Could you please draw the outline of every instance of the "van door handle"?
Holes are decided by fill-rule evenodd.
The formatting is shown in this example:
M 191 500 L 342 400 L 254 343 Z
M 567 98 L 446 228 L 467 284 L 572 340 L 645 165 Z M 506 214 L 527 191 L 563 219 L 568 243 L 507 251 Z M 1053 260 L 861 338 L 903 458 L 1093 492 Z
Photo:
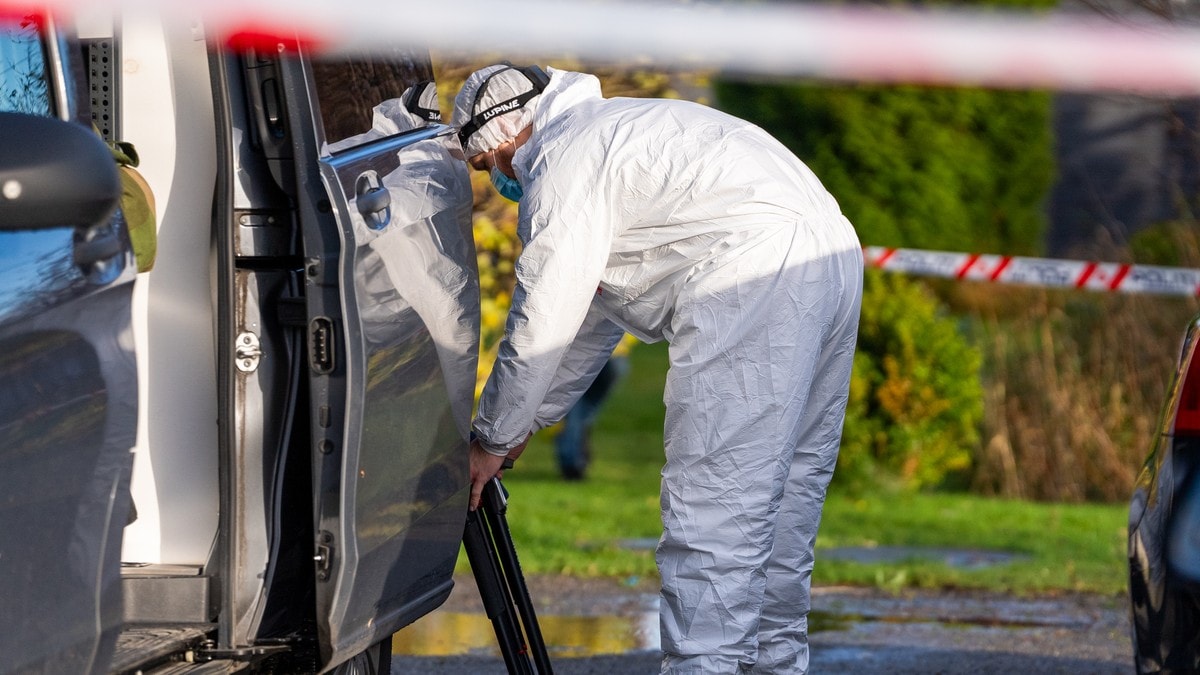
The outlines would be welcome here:
M 95 265 L 109 260 L 123 253 L 124 247 L 117 230 L 109 225 L 103 225 L 99 227 L 78 231 L 75 240 L 73 253 L 74 263 L 85 271 Z
M 117 280 L 126 268 L 127 239 L 122 236 L 121 219 L 115 216 L 106 223 L 89 227 L 77 227 L 73 236 L 72 257 L 77 269 L 82 273 L 89 283 L 99 286 L 104 286 Z
M 386 188 L 380 187 L 375 187 L 362 194 L 357 197 L 358 210 L 365 216 L 371 214 L 377 214 L 389 207 L 391 200 L 390 193 Z
M 381 184 L 378 174 L 373 170 L 362 173 L 357 179 L 355 186 L 357 209 L 369 227 L 376 230 L 386 228 L 391 216 L 390 208 L 391 200 L 391 195 L 389 190 Z

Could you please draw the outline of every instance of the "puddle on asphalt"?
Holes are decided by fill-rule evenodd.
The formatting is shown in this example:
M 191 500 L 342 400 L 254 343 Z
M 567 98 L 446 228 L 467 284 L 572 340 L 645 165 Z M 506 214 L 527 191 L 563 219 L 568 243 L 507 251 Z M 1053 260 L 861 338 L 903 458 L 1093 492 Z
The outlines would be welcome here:
M 539 623 L 551 657 L 570 658 L 627 653 L 659 649 L 658 612 L 645 611 L 631 616 L 539 616 Z M 393 639 L 393 654 L 412 656 L 500 655 L 492 625 L 485 615 L 472 613 L 434 612 L 397 633 Z M 857 615 L 813 610 L 809 616 L 809 632 L 846 631 L 859 625 L 877 623 L 935 623 L 949 627 L 993 626 L 1017 628 L 1027 626 L 1030 622 L 1001 620 L 994 617 L 986 620 L 964 619 L 941 621 L 918 617 Z
M 863 621 L 861 617 L 853 617 L 822 611 L 810 610 L 808 617 L 808 630 L 810 634 L 823 631 L 839 631 L 851 629 L 855 623 Z
M 644 611 L 630 616 L 569 616 L 547 615 L 539 616 L 539 623 L 551 657 L 572 658 L 611 654 L 621 654 L 660 649 L 658 611 Z M 492 625 L 484 614 L 447 612 L 438 611 L 399 631 L 393 638 L 393 654 L 415 656 L 500 655 Z M 812 611 L 809 615 L 809 633 L 851 630 L 855 625 L 876 622 L 908 622 L 921 620 L 912 618 L 850 615 L 824 611 Z
M 621 654 L 659 648 L 658 612 L 645 612 L 629 616 L 568 616 L 542 615 L 537 618 L 551 657 L 580 657 L 607 654 Z M 435 612 L 400 631 L 393 638 L 393 655 L 444 656 L 474 654 L 500 655 L 495 634 L 491 623 L 484 614 Z

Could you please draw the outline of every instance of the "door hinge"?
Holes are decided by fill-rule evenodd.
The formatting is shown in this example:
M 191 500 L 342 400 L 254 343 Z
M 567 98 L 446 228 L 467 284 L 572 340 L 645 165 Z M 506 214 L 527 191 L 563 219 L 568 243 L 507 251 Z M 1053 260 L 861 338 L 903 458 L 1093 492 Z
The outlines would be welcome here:
M 254 333 L 247 331 L 239 334 L 235 341 L 235 363 L 238 370 L 248 373 L 253 372 L 257 369 L 262 354 L 259 337 Z

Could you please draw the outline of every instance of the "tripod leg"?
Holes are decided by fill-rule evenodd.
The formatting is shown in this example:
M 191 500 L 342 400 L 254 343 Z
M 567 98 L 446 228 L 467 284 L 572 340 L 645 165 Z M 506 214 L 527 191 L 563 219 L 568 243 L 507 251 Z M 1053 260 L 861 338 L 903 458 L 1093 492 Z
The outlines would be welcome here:
M 553 671 L 528 588 L 522 573 L 506 517 L 507 503 L 500 479 L 493 478 L 484 488 L 481 509 L 486 515 L 503 576 L 519 613 L 538 675 L 552 675 Z
M 502 577 L 493 543 L 480 511 L 469 513 L 463 539 L 466 552 L 488 617 L 492 622 L 507 669 L 512 675 L 533 675 L 533 669 L 528 657 L 527 650 L 513 611 L 512 599 Z

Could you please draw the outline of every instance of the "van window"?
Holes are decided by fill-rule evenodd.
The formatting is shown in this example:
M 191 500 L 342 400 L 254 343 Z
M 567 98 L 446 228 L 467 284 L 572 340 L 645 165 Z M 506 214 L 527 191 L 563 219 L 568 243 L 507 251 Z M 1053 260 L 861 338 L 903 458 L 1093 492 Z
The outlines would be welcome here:
M 433 79 L 432 65 L 426 52 L 395 48 L 388 52 L 373 53 L 370 57 L 319 59 L 313 63 L 313 74 L 325 143 L 343 148 L 380 137 L 399 133 L 425 125 L 427 121 L 408 111 L 400 101 L 407 91 Z
M 15 112 L 47 116 L 52 114 L 51 90 L 46 69 L 46 60 L 39 22 L 36 17 L 29 16 L 21 19 L 0 17 L 0 112 Z

